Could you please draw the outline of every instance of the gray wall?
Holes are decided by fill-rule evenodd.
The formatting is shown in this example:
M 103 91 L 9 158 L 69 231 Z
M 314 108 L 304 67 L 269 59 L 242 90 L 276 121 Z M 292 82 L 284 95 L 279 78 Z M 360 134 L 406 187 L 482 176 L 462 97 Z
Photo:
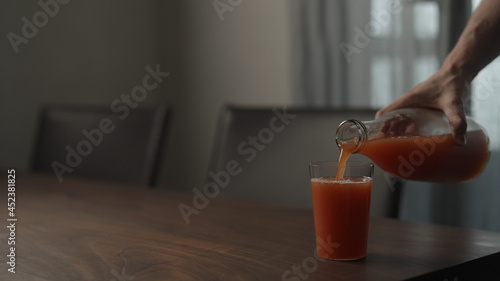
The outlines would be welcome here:
M 11 32 L 23 37 L 23 16 L 33 23 L 33 16 L 43 8 L 35 1 L 2 1 L 0 9 L 2 24 L 0 91 L 0 167 L 14 167 L 22 171 L 28 169 L 32 154 L 39 106 L 46 103 L 99 104 L 107 105 L 142 82 L 146 66 L 160 65 L 161 70 L 172 73 L 160 86 L 148 94 L 141 107 L 167 101 L 175 108 L 175 119 L 162 166 L 161 185 L 173 188 L 189 188 L 201 186 L 206 176 L 219 107 L 227 103 L 250 105 L 284 105 L 290 102 L 287 6 L 285 1 L 245 0 L 222 15 L 221 19 L 211 1 L 167 1 L 153 0 L 127 1 L 70 1 L 66 4 L 58 4 L 59 8 L 26 44 L 20 44 L 17 55 L 7 35 Z

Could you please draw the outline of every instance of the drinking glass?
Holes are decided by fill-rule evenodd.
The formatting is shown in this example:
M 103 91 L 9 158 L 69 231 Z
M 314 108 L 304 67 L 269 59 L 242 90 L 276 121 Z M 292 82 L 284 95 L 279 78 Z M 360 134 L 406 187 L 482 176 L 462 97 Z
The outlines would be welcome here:
M 372 185 L 373 164 L 368 162 L 349 162 L 345 164 L 345 171 L 342 179 L 336 177 L 339 162 L 331 161 L 324 161 L 320 162 L 311 162 L 310 167 L 310 176 L 312 193 L 317 252 L 321 258 L 336 260 L 354 260 L 366 257 L 368 234 L 370 201 Z

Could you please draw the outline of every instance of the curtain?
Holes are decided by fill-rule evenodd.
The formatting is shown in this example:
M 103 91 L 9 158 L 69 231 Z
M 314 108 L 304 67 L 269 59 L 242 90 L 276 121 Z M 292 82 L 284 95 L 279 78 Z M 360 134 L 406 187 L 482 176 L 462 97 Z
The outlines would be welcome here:
M 350 107 L 368 107 L 379 108 L 385 106 L 401 94 L 426 78 L 431 73 L 436 71 L 448 50 L 451 33 L 447 30 L 449 26 L 457 27 L 457 24 L 450 25 L 454 17 L 440 17 L 440 6 L 451 1 L 385 0 L 354 0 L 350 1 L 334 0 L 291 0 L 291 32 L 293 100 L 296 104 L 317 106 Z
M 313 0 L 308 1 L 292 0 L 290 4 L 291 10 L 292 65 L 293 97 L 295 105 L 346 107 L 366 107 L 381 108 L 437 71 L 444 59 L 456 42 L 468 20 L 473 6 L 477 6 L 479 1 L 461 0 L 373 0 L 369 1 Z M 471 86 L 471 98 L 467 100 L 468 114 L 485 127 L 490 137 L 492 154 L 486 170 L 477 178 L 466 184 L 452 185 L 407 181 L 403 185 L 399 213 L 399 219 L 430 222 L 458 226 L 500 231 L 500 143 L 500 63 L 498 59 L 478 75 Z
M 297 0 L 293 0 L 289 2 L 291 13 L 292 82 L 292 96 L 295 104 L 314 106 L 331 106 L 338 107 L 353 106 L 366 107 L 370 104 L 365 95 L 369 88 L 369 74 L 366 65 L 367 56 L 359 55 L 353 55 L 354 59 L 344 56 L 343 51 L 339 46 L 342 42 L 351 42 L 356 36 L 356 24 L 369 17 L 370 7 L 365 1 Z

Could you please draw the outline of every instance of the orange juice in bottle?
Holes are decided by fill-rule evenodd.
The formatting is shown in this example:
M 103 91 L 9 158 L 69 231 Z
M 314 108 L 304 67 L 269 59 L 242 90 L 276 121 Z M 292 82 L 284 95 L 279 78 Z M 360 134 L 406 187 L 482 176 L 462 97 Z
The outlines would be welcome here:
M 483 171 L 489 160 L 489 139 L 484 129 L 471 118 L 467 117 L 468 128 L 466 135 L 466 144 L 462 146 L 457 146 L 454 141 L 449 123 L 445 115 L 441 111 L 421 108 L 413 108 L 392 111 L 372 121 L 346 120 L 339 125 L 336 135 L 336 140 L 342 154 L 348 154 L 344 158 L 353 153 L 360 153 L 370 158 L 382 169 L 398 177 L 411 180 L 453 183 L 465 182 L 477 176 Z

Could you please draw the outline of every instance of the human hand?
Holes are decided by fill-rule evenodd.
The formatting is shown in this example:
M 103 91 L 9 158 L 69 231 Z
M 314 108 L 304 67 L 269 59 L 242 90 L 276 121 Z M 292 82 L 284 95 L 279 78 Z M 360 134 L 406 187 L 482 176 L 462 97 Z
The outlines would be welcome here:
M 451 71 L 447 71 L 442 68 L 427 80 L 421 83 L 394 101 L 394 102 L 377 112 L 376 118 L 388 112 L 396 109 L 412 107 L 424 107 L 437 109 L 443 111 L 447 117 L 449 121 L 454 139 L 456 144 L 461 146 L 465 145 L 465 135 L 467 127 L 463 101 L 468 92 L 469 85 L 469 81 L 455 74 Z
M 399 114 L 399 113 L 386 120 L 383 124 L 381 131 L 387 137 L 410 136 L 417 136 L 419 133 L 418 127 L 416 126 L 415 121 L 406 114 Z

